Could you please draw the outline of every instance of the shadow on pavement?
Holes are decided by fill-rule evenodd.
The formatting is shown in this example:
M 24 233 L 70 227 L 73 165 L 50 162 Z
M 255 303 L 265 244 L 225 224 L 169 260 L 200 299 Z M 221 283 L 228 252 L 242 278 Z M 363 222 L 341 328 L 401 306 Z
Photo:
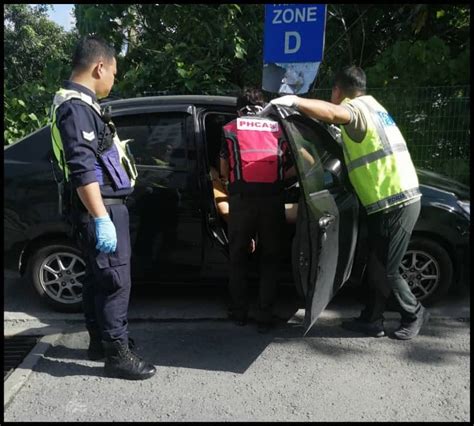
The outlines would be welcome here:
M 450 336 L 456 333 L 462 333 L 471 326 L 469 320 L 459 321 L 443 321 L 432 318 L 415 340 L 404 342 L 384 338 L 378 339 L 365 337 L 341 328 L 339 319 L 318 322 L 304 339 L 302 324 L 287 322 L 303 305 L 292 287 L 282 287 L 279 292 L 280 320 L 275 328 L 267 334 L 257 334 L 256 325 L 253 321 L 245 327 L 238 327 L 221 315 L 226 310 L 228 299 L 226 286 L 137 286 L 132 289 L 131 308 L 139 311 L 146 308 L 151 313 L 172 304 L 176 312 L 186 313 L 186 309 L 209 309 L 218 314 L 214 319 L 203 315 L 196 318 L 147 320 L 146 317 L 138 320 L 130 320 L 130 333 L 137 343 L 136 352 L 145 359 L 158 367 L 169 367 L 231 372 L 241 374 L 245 373 L 259 357 L 265 357 L 265 352 L 270 345 L 284 345 L 289 342 L 306 346 L 305 356 L 316 357 L 320 354 L 327 354 L 342 360 L 365 354 L 376 356 L 387 350 L 397 350 L 402 352 L 405 359 L 411 362 L 439 364 L 449 363 L 452 355 L 469 356 L 469 348 L 464 351 L 454 350 L 450 345 Z M 43 358 L 32 369 L 56 377 L 86 375 L 103 377 L 103 363 L 90 361 L 86 357 L 88 338 L 83 325 L 82 314 L 61 314 L 44 307 L 28 284 L 19 278 L 15 285 L 28 286 L 24 289 L 11 287 L 5 301 L 4 311 L 23 312 L 43 323 L 41 327 L 31 327 L 18 333 L 25 335 L 62 333 L 56 344 L 49 348 Z M 361 295 L 354 288 L 345 288 L 336 296 L 335 301 L 338 306 L 353 306 L 361 300 Z M 250 292 L 255 308 L 256 292 L 255 286 Z M 393 330 L 398 326 L 397 321 L 392 320 L 387 323 Z M 463 296 L 453 295 L 450 300 L 456 300 Z
M 382 360 L 398 352 L 402 361 L 436 365 L 450 365 L 455 356 L 470 356 L 469 345 L 463 350 L 450 344 L 450 338 L 457 333 L 464 333 L 470 326 L 469 322 L 458 322 L 454 320 L 447 324 L 441 321 L 431 321 L 423 329 L 418 337 L 410 341 L 391 340 L 386 337 L 377 339 L 363 336 L 340 329 L 338 322 L 317 325 L 307 337 L 302 337 L 303 329 L 300 325 L 281 323 L 267 334 L 259 334 L 253 322 L 244 327 L 239 327 L 228 321 L 183 322 L 179 323 L 155 322 L 146 324 L 134 323 L 130 326 L 131 333 L 137 345 L 136 352 L 146 360 L 158 367 L 182 368 L 243 374 L 261 357 L 265 357 L 269 346 L 278 347 L 286 353 L 285 345 L 291 348 L 296 344 L 303 347 L 302 355 L 313 358 L 322 355 L 338 358 L 343 362 L 356 360 L 363 355 Z M 86 359 L 87 334 L 79 330 L 71 330 L 46 352 L 45 358 L 36 365 L 33 370 L 57 377 L 82 375 L 104 377 L 101 361 L 93 362 Z M 397 323 L 391 320 L 390 327 L 394 329 Z

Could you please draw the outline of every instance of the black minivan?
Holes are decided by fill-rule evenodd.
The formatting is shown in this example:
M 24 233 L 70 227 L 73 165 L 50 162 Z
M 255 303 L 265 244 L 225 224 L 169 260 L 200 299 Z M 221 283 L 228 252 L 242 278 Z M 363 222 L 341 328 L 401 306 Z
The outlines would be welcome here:
M 236 117 L 236 98 L 217 96 L 157 96 L 111 101 L 104 104 L 111 106 L 113 119 L 121 139 L 133 139 L 129 146 L 135 158 L 139 175 L 133 194 L 128 199 L 132 247 L 132 281 L 161 283 L 180 282 L 225 282 L 227 275 L 227 241 L 225 224 L 217 214 L 209 171 L 216 161 L 220 147 L 222 126 Z M 280 122 L 289 141 L 298 173 L 285 189 L 286 204 L 289 220 L 285 232 L 287 240 L 283 282 L 294 282 L 300 294 L 306 298 L 307 325 L 315 320 L 341 286 L 348 281 L 359 282 L 364 272 L 366 251 L 365 215 L 349 183 L 341 149 L 330 127 L 288 108 L 270 107 L 269 116 Z M 21 274 L 27 274 L 41 298 L 58 310 L 74 311 L 80 309 L 84 263 L 79 251 L 67 236 L 68 230 L 58 213 L 58 190 L 54 179 L 51 152 L 50 130 L 47 126 L 4 149 L 4 247 L 7 266 L 13 262 Z M 443 297 L 453 283 L 459 283 L 469 269 L 470 196 L 468 187 L 431 172 L 418 170 L 422 193 L 422 209 L 408 251 L 399 268 L 416 295 L 426 305 Z

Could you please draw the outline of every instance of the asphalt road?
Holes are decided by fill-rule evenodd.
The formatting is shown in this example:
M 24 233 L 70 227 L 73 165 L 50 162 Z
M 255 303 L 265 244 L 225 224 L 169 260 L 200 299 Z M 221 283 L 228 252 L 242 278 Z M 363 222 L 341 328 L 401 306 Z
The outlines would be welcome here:
M 446 302 L 431 308 L 432 318 L 415 340 L 403 342 L 387 337 L 379 339 L 360 337 L 339 327 L 340 319 L 354 315 L 360 307 L 351 292 L 342 293 L 328 308 L 309 335 L 304 338 L 301 323 L 304 312 L 291 290 L 285 290 L 279 300 L 277 312 L 280 320 L 275 330 L 266 335 L 258 334 L 254 323 L 240 328 L 225 319 L 225 290 L 207 288 L 135 289 L 132 295 L 130 314 L 130 332 L 138 344 L 137 352 L 157 366 L 157 374 L 147 381 L 134 382 L 104 377 L 101 363 L 86 360 L 87 339 L 80 314 L 67 315 L 52 312 L 39 303 L 33 291 L 12 274 L 5 273 L 5 335 L 18 334 L 46 335 L 45 339 L 5 383 L 4 422 L 33 421 L 268 421 L 422 421 L 466 422 L 470 420 L 470 317 L 469 294 L 449 298 Z M 389 313 L 386 325 L 389 331 L 397 327 L 397 314 Z

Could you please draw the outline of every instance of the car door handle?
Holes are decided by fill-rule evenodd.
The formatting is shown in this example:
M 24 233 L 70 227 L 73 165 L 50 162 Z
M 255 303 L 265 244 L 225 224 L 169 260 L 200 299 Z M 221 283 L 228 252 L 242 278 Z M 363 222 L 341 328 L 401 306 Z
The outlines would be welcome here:
M 319 224 L 320 228 L 324 230 L 325 229 L 329 227 L 336 219 L 337 218 L 333 215 L 323 215 L 319 220 Z

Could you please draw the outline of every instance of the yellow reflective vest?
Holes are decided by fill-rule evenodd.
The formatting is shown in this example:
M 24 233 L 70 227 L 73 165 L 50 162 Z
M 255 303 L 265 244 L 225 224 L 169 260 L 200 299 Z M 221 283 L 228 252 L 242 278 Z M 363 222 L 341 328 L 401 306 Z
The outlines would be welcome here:
M 62 142 L 59 130 L 56 123 L 56 111 L 63 103 L 72 99 L 79 99 L 95 110 L 101 118 L 103 115 L 99 104 L 93 101 L 92 97 L 84 93 L 73 90 L 60 89 L 56 92 L 51 110 L 51 127 L 52 145 L 55 158 L 65 177 L 67 182 L 69 179 L 69 170 L 67 166 Z M 113 140 L 119 154 L 120 163 L 128 175 L 132 188 L 134 185 L 138 175 L 134 160 L 128 152 L 127 147 L 128 140 L 121 141 L 116 133 L 114 133 Z
M 353 141 L 341 124 L 341 133 L 345 160 L 351 182 L 361 202 L 369 215 L 402 203 L 421 197 L 416 171 L 407 148 L 405 140 L 392 118 L 383 107 L 371 96 L 361 96 L 353 99 L 345 98 L 341 105 L 349 103 L 363 112 L 367 125 L 367 129 L 364 139 L 360 142 Z

